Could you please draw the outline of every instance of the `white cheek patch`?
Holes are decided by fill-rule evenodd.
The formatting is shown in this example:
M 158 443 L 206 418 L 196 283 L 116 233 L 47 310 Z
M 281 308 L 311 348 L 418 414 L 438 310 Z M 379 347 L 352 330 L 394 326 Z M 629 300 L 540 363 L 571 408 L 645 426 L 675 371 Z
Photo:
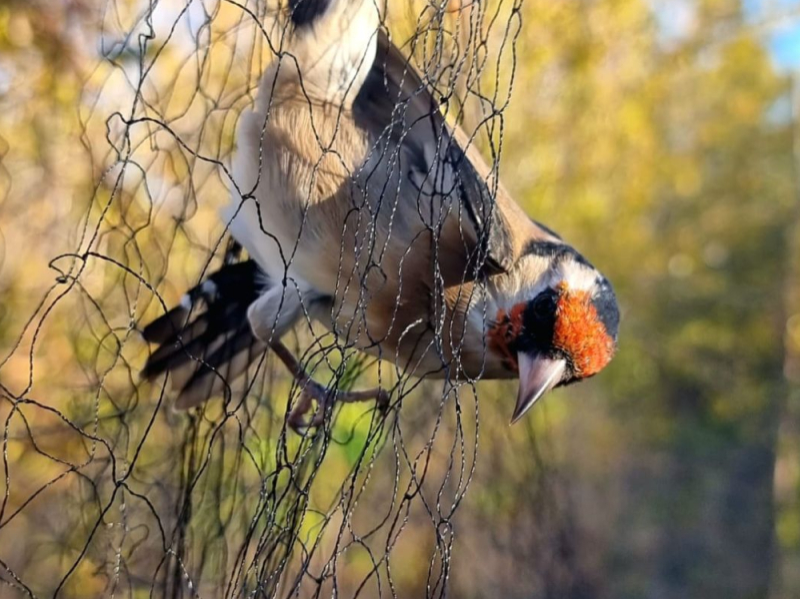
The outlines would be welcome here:
M 569 290 L 591 292 L 596 287 L 598 276 L 597 271 L 592 268 L 580 263 L 570 261 L 559 264 L 554 273 L 556 281 L 551 285 L 557 285 L 563 281 L 567 284 Z
M 506 277 L 498 278 L 490 289 L 490 295 L 495 301 L 497 309 L 507 310 L 517 303 L 530 301 L 548 288 L 555 289 L 564 282 L 570 290 L 593 293 L 596 289 L 599 273 L 591 267 L 571 259 L 562 260 L 553 265 L 552 258 L 531 254 L 521 258 L 516 269 Z
M 513 271 L 506 276 L 498 278 L 494 283 L 494 289 L 490 289 L 490 295 L 495 298 L 502 309 L 507 309 L 520 302 L 525 302 L 533 298 L 550 286 L 559 283 L 551 281 L 552 277 L 548 276 L 548 272 L 550 265 L 550 260 L 546 257 L 531 254 L 522 257 Z

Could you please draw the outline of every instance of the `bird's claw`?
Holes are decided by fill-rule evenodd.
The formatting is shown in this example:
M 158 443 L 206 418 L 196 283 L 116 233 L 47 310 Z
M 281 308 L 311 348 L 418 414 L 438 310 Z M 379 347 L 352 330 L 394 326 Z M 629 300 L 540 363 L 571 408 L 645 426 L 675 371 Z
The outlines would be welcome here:
M 337 401 L 342 402 L 368 401 L 372 399 L 376 400 L 376 406 L 382 414 L 386 414 L 390 404 L 390 393 L 382 388 L 377 388 L 373 390 L 354 392 L 337 392 L 312 381 L 307 381 L 301 391 L 297 402 L 290 412 L 287 418 L 288 425 L 298 434 L 305 435 L 312 428 L 317 428 L 323 425 L 328 407 Z M 313 410 L 313 416 L 309 419 L 305 418 Z M 317 407 L 313 409 L 313 401 L 316 401 Z
M 288 416 L 287 421 L 290 427 L 297 433 L 302 435 L 306 433 L 308 429 L 320 426 L 324 421 L 324 414 L 327 403 L 328 390 L 313 382 L 308 382 L 302 389 L 298 399 Z M 310 420 L 306 420 L 306 416 L 313 410 L 313 400 L 317 401 L 317 409 Z

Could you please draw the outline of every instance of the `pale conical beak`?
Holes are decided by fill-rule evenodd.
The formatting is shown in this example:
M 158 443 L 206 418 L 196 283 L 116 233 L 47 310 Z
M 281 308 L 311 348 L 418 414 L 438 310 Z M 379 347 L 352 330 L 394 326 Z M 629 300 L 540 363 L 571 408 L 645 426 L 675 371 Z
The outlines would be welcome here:
M 562 359 L 552 359 L 524 353 L 518 353 L 520 387 L 517 403 L 511 420 L 512 424 L 519 420 L 532 406 L 540 398 L 560 381 L 566 367 L 566 361 Z

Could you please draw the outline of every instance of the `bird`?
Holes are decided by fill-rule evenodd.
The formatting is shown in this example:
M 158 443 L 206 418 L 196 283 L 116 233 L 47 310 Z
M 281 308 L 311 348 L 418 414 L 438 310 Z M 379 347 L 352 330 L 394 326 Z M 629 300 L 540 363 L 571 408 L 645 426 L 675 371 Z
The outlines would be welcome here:
M 401 375 L 466 381 L 519 379 L 519 389 L 510 422 L 516 422 L 549 390 L 594 376 L 609 364 L 617 349 L 620 315 L 616 295 L 608 279 L 554 231 L 532 218 L 519 206 L 481 155 L 474 138 L 445 118 L 445 99 L 392 40 L 384 26 L 385 0 L 289 0 L 287 38 L 261 76 L 253 107 L 240 116 L 231 171 L 231 198 L 220 214 L 233 240 L 223 266 L 188 292 L 179 304 L 142 329 L 145 340 L 156 345 L 142 372 L 148 380 L 170 372 L 178 409 L 196 406 L 217 393 L 266 352 L 273 352 L 287 367 L 303 392 L 286 419 L 296 429 L 321 426 L 334 403 L 374 400 L 383 408 L 391 397 L 387 389 L 340 391 L 316 382 L 280 339 L 299 324 L 317 322 L 334 335 L 338 344 L 392 363 Z

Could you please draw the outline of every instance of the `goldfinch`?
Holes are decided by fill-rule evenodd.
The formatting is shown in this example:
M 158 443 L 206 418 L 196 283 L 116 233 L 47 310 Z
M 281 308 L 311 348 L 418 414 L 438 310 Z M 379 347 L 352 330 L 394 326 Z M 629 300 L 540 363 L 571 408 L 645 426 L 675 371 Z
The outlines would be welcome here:
M 467 134 L 445 120 L 437 96 L 381 27 L 383 8 L 373 0 L 289 0 L 291 29 L 283 49 L 262 76 L 254 108 L 241 116 L 232 171 L 231 201 L 221 214 L 235 242 L 228 263 L 187 294 L 181 304 L 145 328 L 144 339 L 160 345 L 147 362 L 143 374 L 150 379 L 170 370 L 179 408 L 193 407 L 218 391 L 270 348 L 288 367 L 305 392 L 287 418 L 293 427 L 320 425 L 332 402 L 377 398 L 384 405 L 390 396 L 382 389 L 348 392 L 330 390 L 315 382 L 280 340 L 294 326 L 314 319 L 334 334 L 339 347 L 354 348 L 394 363 L 401 375 L 459 380 L 518 378 L 521 383 L 511 422 L 516 421 L 548 390 L 595 375 L 609 363 L 616 349 L 620 313 L 612 286 L 586 259 L 551 230 L 529 218 L 498 181 Z M 314 399 L 319 407 L 312 420 L 304 420 Z M 247 251 L 248 260 L 237 260 L 239 245 Z M 197 312 L 200 299 L 206 311 Z

